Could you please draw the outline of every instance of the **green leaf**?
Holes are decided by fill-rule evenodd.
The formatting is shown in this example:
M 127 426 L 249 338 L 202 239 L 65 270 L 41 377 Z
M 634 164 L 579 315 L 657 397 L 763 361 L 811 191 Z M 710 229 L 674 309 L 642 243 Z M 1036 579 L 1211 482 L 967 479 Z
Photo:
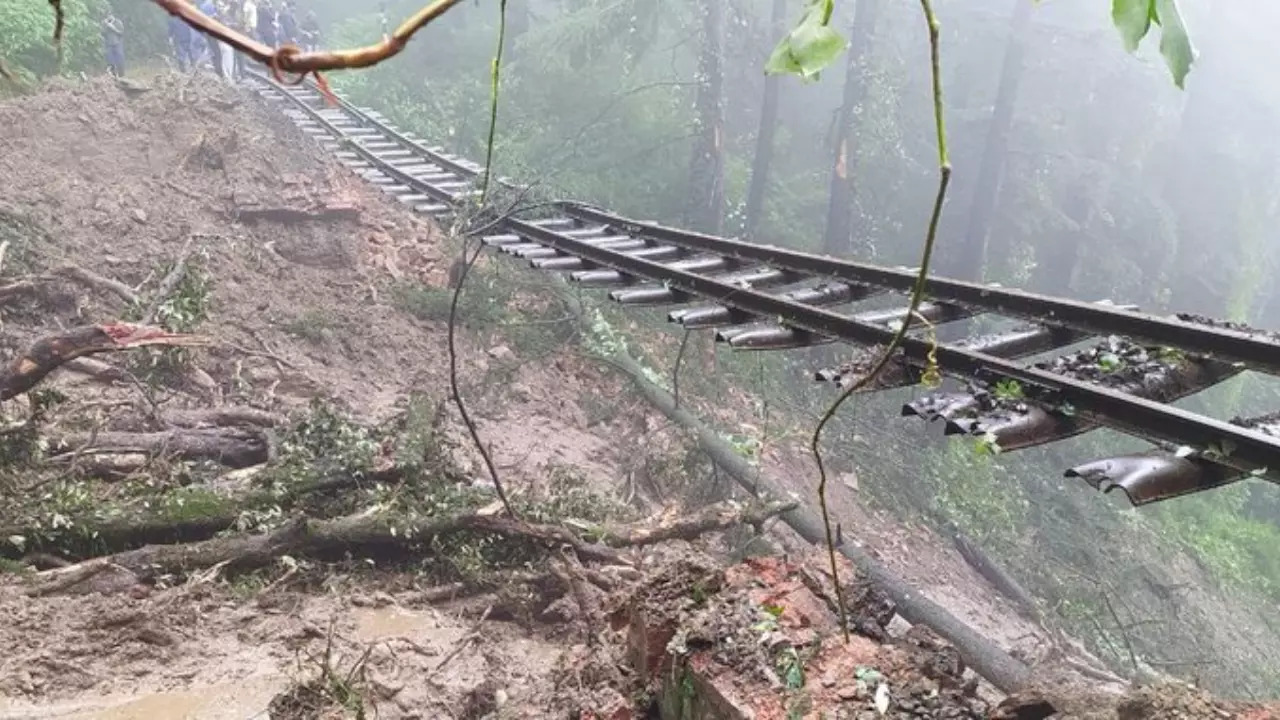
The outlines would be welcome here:
M 1148 32 L 1155 12 L 1155 0 L 1113 0 L 1112 15 L 1113 21 L 1120 32 L 1127 52 L 1135 52 Z
M 765 66 L 766 74 L 795 74 L 808 81 L 813 80 L 845 50 L 847 42 L 841 35 L 829 26 L 835 0 L 810 0 L 804 15 L 798 24 L 775 48 Z
M 1127 52 L 1135 52 L 1148 33 L 1153 22 L 1161 27 L 1160 51 L 1177 86 L 1183 89 L 1186 76 L 1195 60 L 1195 52 L 1176 0 L 1112 0 L 1112 18 L 1122 37 Z
M 1159 49 L 1173 77 L 1175 84 L 1181 89 L 1195 59 L 1195 51 L 1177 5 L 1177 0 L 1153 0 L 1158 14 L 1155 19 L 1161 26 L 1161 39 Z

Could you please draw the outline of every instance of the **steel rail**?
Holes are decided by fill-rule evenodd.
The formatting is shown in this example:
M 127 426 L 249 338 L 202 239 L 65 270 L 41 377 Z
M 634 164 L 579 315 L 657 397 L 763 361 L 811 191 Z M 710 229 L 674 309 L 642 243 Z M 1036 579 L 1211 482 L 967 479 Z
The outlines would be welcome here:
M 927 281 L 925 291 L 929 298 L 978 308 L 1001 315 L 1066 327 L 1096 335 L 1118 335 L 1149 343 L 1173 347 L 1225 361 L 1243 363 L 1247 368 L 1270 374 L 1280 374 L 1280 341 L 1270 337 L 1171 319 L 1120 308 L 1053 297 L 1022 291 L 931 276 Z M 694 250 L 771 265 L 775 268 L 853 283 L 873 285 L 903 293 L 910 293 L 916 280 L 915 271 L 878 266 L 698 233 L 631 219 L 582 204 L 566 203 L 563 211 L 577 219 L 609 225 L 619 231 Z
M 1068 405 L 1082 418 L 1155 442 L 1229 451 L 1221 464 L 1280 482 L 1280 438 L 1035 368 L 1027 368 L 996 357 L 949 345 L 936 346 L 912 336 L 901 342 L 901 356 L 918 366 L 927 362 L 932 351 L 945 375 L 990 381 L 1015 380 L 1025 387 L 1028 398 L 1058 413 Z M 501 227 L 523 239 L 630 277 L 651 281 L 755 317 L 776 318 L 780 325 L 854 344 L 885 345 L 894 337 L 894 330 L 854 318 L 617 250 L 529 221 L 506 217 Z M 1166 320 L 1146 315 L 956 281 L 931 279 L 928 293 L 935 298 L 1101 334 L 1122 334 L 1256 367 L 1274 368 L 1280 362 L 1276 343 L 1244 333 Z M 740 242 L 631 220 L 582 205 L 565 204 L 568 215 L 652 240 L 740 261 L 748 260 L 803 274 L 828 277 L 906 291 L 915 277 L 912 273 Z M 358 142 L 351 143 L 355 152 L 392 179 L 453 205 L 458 202 L 457 195 L 398 168 Z M 302 99 L 285 89 L 278 89 L 339 138 L 345 135 Z M 356 120 L 390 136 L 384 125 L 349 105 L 342 109 Z M 480 172 L 449 160 L 454 175 L 475 177 Z M 447 158 L 413 143 L 432 163 Z
M 1165 345 L 1224 361 L 1243 363 L 1247 368 L 1270 374 L 1280 374 L 1280 340 L 1268 336 L 1197 324 L 1122 308 L 1052 297 L 1030 292 L 931 276 L 926 282 L 926 294 L 935 299 L 980 308 L 986 311 L 1100 335 L 1119 335 L 1159 345 Z M 766 263 L 780 270 L 876 286 L 904 293 L 912 292 L 917 274 L 908 270 L 873 265 L 721 237 L 636 220 L 580 203 L 566 202 L 559 205 L 566 214 L 580 220 L 608 225 L 624 232 L 696 251 L 709 252 L 732 258 Z M 372 118 L 344 99 L 338 98 L 339 107 L 409 148 L 461 177 L 479 178 L 486 169 L 469 167 Z M 514 184 L 498 181 L 510 189 Z
M 1200 447 L 1233 448 L 1231 459 L 1242 463 L 1242 471 L 1280 469 L 1280 439 L 1245 428 L 1035 368 L 1027 368 L 999 358 L 943 344 L 935 348 L 940 371 L 953 377 L 1016 380 L 1024 386 L 1029 397 L 1056 409 L 1067 403 L 1082 417 L 1148 440 Z M 641 258 L 628 256 L 512 218 L 506 226 L 522 236 L 605 267 L 668 286 L 757 316 L 776 318 L 786 326 L 860 345 L 888 345 L 895 333 L 891 329 L 773 295 L 769 295 Z M 917 364 L 926 364 L 933 345 L 917 338 L 907 336 L 901 345 L 904 356 Z

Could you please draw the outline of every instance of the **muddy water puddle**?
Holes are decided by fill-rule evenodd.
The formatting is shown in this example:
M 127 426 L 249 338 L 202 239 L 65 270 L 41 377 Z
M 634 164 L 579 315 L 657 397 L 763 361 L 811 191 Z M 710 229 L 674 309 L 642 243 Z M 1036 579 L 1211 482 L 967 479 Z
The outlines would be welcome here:
M 0 720 L 160 720 L 248 720 L 252 718 L 267 718 L 267 708 L 272 698 L 285 687 L 288 681 L 284 675 L 254 677 L 231 683 L 180 691 L 158 693 L 136 697 L 105 697 L 60 705 L 39 706 L 10 706 L 0 702 Z

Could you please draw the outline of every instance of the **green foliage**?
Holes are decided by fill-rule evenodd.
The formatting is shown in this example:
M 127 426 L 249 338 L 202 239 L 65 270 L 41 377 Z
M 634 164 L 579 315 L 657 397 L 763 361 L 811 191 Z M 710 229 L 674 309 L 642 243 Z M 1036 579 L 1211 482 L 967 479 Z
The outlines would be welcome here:
M 0 4 L 0 55 L 11 68 L 21 73 L 30 73 L 43 76 L 57 71 L 57 53 L 53 44 L 54 14 L 47 3 L 34 0 L 11 0 Z M 106 7 L 104 0 L 61 0 L 66 22 L 62 42 L 63 70 L 80 70 L 102 65 L 101 37 L 99 24 Z
M 359 476 L 370 470 L 379 447 L 379 442 L 369 429 L 356 423 L 348 416 L 326 401 L 317 398 L 312 400 L 307 412 L 302 415 L 280 436 L 276 474 L 283 474 L 285 478 L 318 477 L 341 473 Z
M 300 315 L 285 323 L 283 329 L 290 334 L 314 344 L 318 344 L 332 338 L 335 331 L 341 327 L 341 321 L 333 313 L 313 308 L 306 310 Z
M 1275 550 L 1280 544 L 1280 526 L 1270 520 L 1251 516 L 1245 511 L 1253 489 L 1250 483 L 1240 483 L 1194 496 L 1194 501 L 1177 501 L 1159 505 L 1157 513 L 1164 531 L 1198 556 L 1218 578 L 1238 587 L 1259 592 L 1280 600 L 1280 555 Z
M 996 398 L 1003 400 L 1009 400 L 1014 401 L 1024 399 L 1025 395 L 1022 385 L 1018 381 L 1010 379 L 1005 379 L 997 382 L 994 387 L 994 394 Z
M 1196 56 L 1176 0 L 1113 0 L 1112 15 L 1114 23 L 1119 30 L 1127 51 L 1135 52 L 1153 24 L 1161 26 L 1161 37 L 1159 49 L 1177 86 L 1181 88 Z
M 206 271 L 199 264 L 189 261 L 181 279 L 173 291 L 159 306 L 156 313 L 156 319 L 162 327 L 173 332 L 185 333 L 194 331 L 208 317 L 211 289 L 211 281 Z M 173 270 L 172 266 L 165 266 L 160 277 L 165 277 Z
M 829 25 L 834 8 L 834 0 L 810 0 L 799 23 L 775 48 L 765 66 L 765 71 L 770 74 L 795 74 L 807 81 L 817 81 L 821 71 L 835 60 L 848 46 L 847 41 Z

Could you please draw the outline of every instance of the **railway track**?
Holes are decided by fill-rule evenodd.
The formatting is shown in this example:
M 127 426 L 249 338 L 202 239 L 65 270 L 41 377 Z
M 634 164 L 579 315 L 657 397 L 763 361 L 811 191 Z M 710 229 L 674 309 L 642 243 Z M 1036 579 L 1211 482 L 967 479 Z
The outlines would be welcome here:
M 1149 452 L 1097 460 L 1066 471 L 1104 491 L 1122 489 L 1133 504 L 1145 504 L 1257 476 L 1280 484 L 1280 414 L 1227 421 L 1193 413 L 1170 404 L 1246 371 L 1280 375 L 1280 335 L 1191 316 L 1161 317 L 1105 302 L 1088 303 L 942 278 L 930 278 L 918 317 L 906 318 L 906 299 L 915 281 L 914 269 L 883 267 L 702 234 L 631 219 L 579 203 L 559 203 L 551 217 L 533 220 L 508 216 L 484 239 L 485 244 L 543 271 L 562 273 L 579 286 L 605 289 L 616 303 L 632 306 L 671 306 L 667 319 L 686 328 L 714 331 L 718 340 L 739 351 L 784 350 L 837 342 L 873 350 L 888 343 L 901 323 L 910 320 L 913 330 L 872 390 L 919 384 L 933 356 L 941 372 L 960 381 L 961 389 L 931 393 L 904 406 L 902 414 L 945 423 L 947 434 L 971 434 L 1004 451 L 1058 441 L 1100 427 L 1112 428 L 1154 444 Z M 442 219 L 476 198 L 484 168 L 402 132 L 377 112 L 341 100 L 333 107 L 310 85 L 285 86 L 255 75 L 255 88 L 349 167 L 419 213 Z M 1018 320 L 1023 325 L 1007 331 L 938 344 L 920 336 L 919 328 L 957 323 L 982 315 Z M 893 294 L 902 298 L 903 307 L 872 311 L 845 310 L 862 301 Z M 816 379 L 841 382 L 867 367 L 857 360 L 848 366 L 818 371 Z M 1051 359 L 1028 364 L 1027 358 L 1049 355 Z

